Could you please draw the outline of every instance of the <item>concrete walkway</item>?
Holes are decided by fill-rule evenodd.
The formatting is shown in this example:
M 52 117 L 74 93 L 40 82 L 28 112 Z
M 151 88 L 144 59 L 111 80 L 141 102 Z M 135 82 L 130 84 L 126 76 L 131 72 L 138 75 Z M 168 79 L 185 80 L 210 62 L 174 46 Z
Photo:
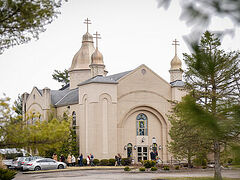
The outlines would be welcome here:
M 112 169 L 113 170 L 117 170 L 121 169 L 123 170 L 125 166 L 83 166 L 81 167 L 77 166 L 75 167 L 68 167 L 65 169 L 60 169 L 48 170 L 32 171 L 25 171 L 21 173 L 24 174 L 34 174 L 45 173 L 62 172 L 72 171 L 87 170 L 108 170 Z M 133 167 L 129 167 L 132 168 L 133 170 Z

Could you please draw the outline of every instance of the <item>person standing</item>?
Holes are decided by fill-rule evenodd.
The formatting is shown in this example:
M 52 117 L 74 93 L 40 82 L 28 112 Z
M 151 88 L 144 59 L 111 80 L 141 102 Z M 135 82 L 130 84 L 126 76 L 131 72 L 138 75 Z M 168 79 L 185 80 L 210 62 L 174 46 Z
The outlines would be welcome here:
M 65 158 L 63 154 L 61 154 L 60 159 L 60 161 L 65 163 Z
M 70 166 L 71 166 L 72 160 L 71 161 L 71 156 L 72 155 L 68 154 L 67 161 L 67 165 Z
M 76 162 L 76 159 L 74 155 L 72 154 L 71 160 L 72 162 L 72 166 L 75 166 Z
M 82 152 L 79 157 L 79 166 L 83 166 L 83 157 Z
M 115 156 L 115 166 L 119 165 L 118 164 L 118 156 Z
M 118 161 L 118 166 L 122 165 L 121 164 L 121 159 L 122 159 L 120 154 L 118 154 L 118 159 L 117 163 Z
M 86 158 L 87 162 L 88 167 L 90 163 L 90 156 L 87 156 L 87 160 Z
M 90 155 L 90 165 L 93 166 L 94 166 L 93 159 L 94 161 L 94 157 L 91 153 Z
M 152 151 L 151 150 L 150 155 L 151 160 L 154 160 L 154 152 Z
M 52 160 L 53 158 L 56 162 L 58 159 L 57 154 L 55 152 L 52 157 Z

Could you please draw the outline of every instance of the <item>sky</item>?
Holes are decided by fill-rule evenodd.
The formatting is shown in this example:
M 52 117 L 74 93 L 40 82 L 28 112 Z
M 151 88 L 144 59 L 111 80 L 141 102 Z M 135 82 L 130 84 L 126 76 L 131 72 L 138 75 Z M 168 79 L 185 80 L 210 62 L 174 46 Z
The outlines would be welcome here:
M 81 47 L 82 36 L 86 31 L 86 26 L 83 19 L 89 18 L 92 23 L 89 27 L 89 33 L 94 34 L 97 30 L 101 35 L 102 40 L 99 40 L 99 49 L 103 56 L 105 65 L 109 75 L 134 69 L 142 64 L 146 65 L 168 82 L 170 78 L 168 70 L 170 69 L 170 62 L 174 56 L 174 47 L 171 42 L 176 38 L 180 44 L 178 47 L 178 55 L 181 60 L 183 59 L 182 53 L 190 53 L 186 43 L 184 41 L 183 37 L 191 33 L 193 28 L 185 23 L 185 21 L 180 19 L 181 9 L 180 5 L 175 1 L 171 5 L 169 9 L 158 8 L 157 0 L 68 0 L 60 9 L 61 14 L 51 24 L 46 26 L 47 30 L 40 34 L 39 40 L 34 40 L 26 44 L 16 46 L 5 51 L 0 57 L 0 99 L 5 94 L 13 100 L 15 100 L 19 94 L 26 92 L 30 93 L 35 85 L 40 89 L 47 87 L 54 90 L 61 88 L 61 84 L 51 78 L 54 70 L 60 70 L 69 69 L 74 55 Z M 235 37 L 225 36 L 222 42 L 222 47 L 226 50 L 239 50 L 240 44 L 240 29 L 233 24 L 229 19 L 215 17 L 208 29 L 211 30 L 222 30 L 235 27 Z

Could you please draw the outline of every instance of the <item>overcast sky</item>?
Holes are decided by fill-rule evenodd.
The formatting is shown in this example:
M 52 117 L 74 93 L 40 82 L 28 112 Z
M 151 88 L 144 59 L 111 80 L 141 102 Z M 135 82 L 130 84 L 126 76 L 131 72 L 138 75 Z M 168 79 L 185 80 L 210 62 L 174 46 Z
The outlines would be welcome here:
M 47 26 L 47 31 L 40 35 L 40 39 L 23 45 L 17 46 L 5 51 L 3 55 L 0 55 L 0 98 L 4 92 L 12 99 L 16 99 L 18 94 L 31 91 L 34 85 L 40 89 L 47 87 L 51 89 L 59 89 L 61 85 L 52 79 L 52 74 L 55 69 L 60 70 L 68 69 L 71 65 L 72 59 L 81 46 L 82 35 L 86 32 L 86 26 L 83 19 L 89 18 L 92 23 L 89 28 L 89 32 L 92 34 L 98 31 L 102 38 L 99 42 L 99 49 L 103 55 L 106 67 L 109 72 L 108 75 L 133 69 L 142 64 L 146 65 L 162 77 L 169 82 L 169 76 L 170 62 L 174 55 L 174 48 L 171 43 L 175 38 L 181 42 L 178 48 L 178 56 L 182 60 L 182 53 L 189 53 L 187 46 L 182 37 L 191 32 L 191 27 L 186 25 L 185 21 L 180 20 L 181 9 L 179 5 L 174 1 L 168 10 L 158 9 L 156 0 L 70 0 L 60 8 L 61 14 L 53 23 Z M 236 27 L 236 33 L 233 39 L 229 36 L 225 37 L 222 44 L 225 50 L 239 50 L 240 44 L 240 29 Z M 215 18 L 209 29 L 212 30 L 221 30 L 235 26 L 227 19 Z

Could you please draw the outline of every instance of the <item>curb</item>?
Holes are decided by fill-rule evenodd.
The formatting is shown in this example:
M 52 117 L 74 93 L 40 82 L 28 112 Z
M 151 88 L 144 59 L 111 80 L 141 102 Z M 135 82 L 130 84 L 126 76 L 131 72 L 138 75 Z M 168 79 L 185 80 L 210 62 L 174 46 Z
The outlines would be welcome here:
M 124 168 L 123 166 L 119 167 L 103 167 L 105 166 L 99 167 L 100 166 L 96 167 L 80 167 L 72 168 L 60 169 L 48 170 L 32 171 L 26 171 L 21 173 L 24 174 L 37 174 L 46 173 L 61 172 L 69 172 L 74 171 L 89 170 L 123 170 Z

